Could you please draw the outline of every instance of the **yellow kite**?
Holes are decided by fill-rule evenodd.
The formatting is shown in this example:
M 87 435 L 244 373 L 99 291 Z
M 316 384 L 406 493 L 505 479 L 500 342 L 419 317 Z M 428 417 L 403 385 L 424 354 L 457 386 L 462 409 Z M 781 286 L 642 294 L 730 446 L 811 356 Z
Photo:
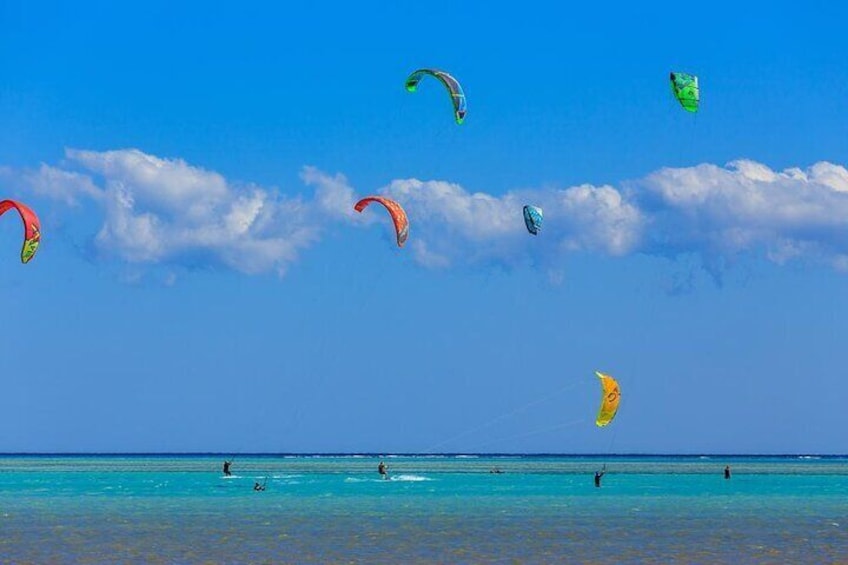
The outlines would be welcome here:
M 596 421 L 596 426 L 601 427 L 608 425 L 616 415 L 620 401 L 620 391 L 619 386 L 615 379 L 610 376 L 597 371 L 595 373 L 601 381 L 602 389 L 603 394 L 601 404 Z

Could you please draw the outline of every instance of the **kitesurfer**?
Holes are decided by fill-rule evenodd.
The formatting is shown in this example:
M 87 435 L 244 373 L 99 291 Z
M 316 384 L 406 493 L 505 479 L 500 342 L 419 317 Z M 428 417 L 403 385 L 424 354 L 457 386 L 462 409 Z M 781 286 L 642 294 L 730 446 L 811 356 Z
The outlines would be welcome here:
M 724 478 L 726 479 L 730 479 L 731 477 L 731 473 L 729 465 L 726 465 L 724 469 Z
M 380 462 L 378 466 L 378 472 L 382 477 L 385 480 L 389 479 L 389 476 L 387 471 L 387 467 L 383 461 L 380 461 Z
M 257 481 L 258 482 L 255 482 L 253 489 L 255 491 L 265 491 L 265 483 L 261 484 Z
M 604 474 L 605 474 L 605 470 L 600 470 L 602 471 L 596 471 L 594 477 L 594 483 L 595 487 L 601 487 L 601 480 Z
M 232 474 L 230 470 L 230 466 L 232 462 L 233 461 L 229 461 L 225 460 L 223 464 L 223 474 L 226 476 L 231 476 Z

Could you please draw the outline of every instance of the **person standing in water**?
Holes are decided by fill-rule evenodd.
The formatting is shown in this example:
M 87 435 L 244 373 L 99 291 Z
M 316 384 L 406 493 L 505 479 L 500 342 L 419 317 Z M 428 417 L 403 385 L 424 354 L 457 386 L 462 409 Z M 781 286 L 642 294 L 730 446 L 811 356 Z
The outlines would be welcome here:
M 378 466 L 378 472 L 382 477 L 385 480 L 389 479 L 389 476 L 387 471 L 387 467 L 383 461 L 380 461 L 380 462 Z
M 724 469 L 724 478 L 726 479 L 730 479 L 731 477 L 731 473 L 729 465 L 726 465 Z
M 595 487 L 600 488 L 601 486 L 601 480 L 603 476 L 605 473 L 605 467 L 600 471 L 596 471 L 595 475 L 594 476 L 594 483 Z
M 223 464 L 223 474 L 226 476 L 231 476 L 232 474 L 230 470 L 230 466 L 232 462 L 233 461 L 229 461 L 225 460 Z

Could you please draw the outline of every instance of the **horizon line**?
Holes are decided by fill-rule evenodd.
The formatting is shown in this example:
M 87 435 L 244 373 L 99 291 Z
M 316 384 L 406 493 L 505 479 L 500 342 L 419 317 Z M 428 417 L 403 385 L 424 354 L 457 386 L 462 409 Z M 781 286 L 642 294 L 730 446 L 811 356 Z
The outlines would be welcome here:
M 104 457 L 117 456 L 178 456 L 197 457 L 201 456 L 236 457 L 312 457 L 316 456 L 327 457 L 351 457 L 355 456 L 366 457 L 457 457 L 466 456 L 489 457 L 609 457 L 688 457 L 694 458 L 705 457 L 750 457 L 773 458 L 800 457 L 848 458 L 847 453 L 815 453 L 811 452 L 785 453 L 746 453 L 716 452 L 712 453 L 634 452 L 611 453 L 551 452 L 391 452 L 384 451 L 378 452 L 321 452 L 236 452 L 206 451 L 140 452 L 80 451 L 54 452 L 38 452 L 19 451 L 15 452 L 0 452 L 0 457 L 19 456 L 43 457 L 48 456 L 70 457 L 79 456 L 100 456 Z

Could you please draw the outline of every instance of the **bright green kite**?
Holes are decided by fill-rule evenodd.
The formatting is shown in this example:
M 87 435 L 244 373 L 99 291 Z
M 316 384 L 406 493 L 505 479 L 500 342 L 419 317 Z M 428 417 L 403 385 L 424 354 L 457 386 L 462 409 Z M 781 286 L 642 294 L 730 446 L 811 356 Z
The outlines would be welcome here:
M 684 109 L 690 112 L 697 112 L 699 105 L 699 88 L 697 76 L 685 73 L 678 73 L 672 72 L 670 75 L 671 88 L 673 93 Z

